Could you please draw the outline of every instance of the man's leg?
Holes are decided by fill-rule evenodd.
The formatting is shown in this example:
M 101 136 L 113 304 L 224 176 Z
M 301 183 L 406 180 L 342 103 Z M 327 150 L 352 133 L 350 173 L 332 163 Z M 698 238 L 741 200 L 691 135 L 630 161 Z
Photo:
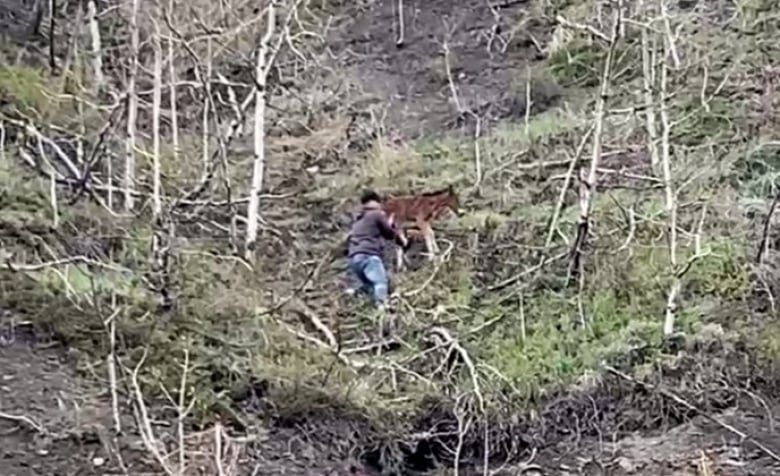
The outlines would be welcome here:
M 363 255 L 357 255 L 350 258 L 348 264 L 348 278 L 350 282 L 351 294 L 355 294 L 359 292 L 371 296 L 372 294 L 372 283 L 368 280 L 363 271 L 368 257 Z
M 378 256 L 370 256 L 365 259 L 365 263 L 362 269 L 362 274 L 369 283 L 370 281 L 372 288 L 372 295 L 375 303 L 381 306 L 386 305 L 388 297 L 388 280 L 386 271 L 382 259 Z
M 388 285 L 388 276 L 382 258 L 378 256 L 372 256 L 366 259 L 366 263 L 363 269 L 364 276 L 372 283 L 373 293 L 372 295 L 374 304 L 378 307 L 378 334 L 382 340 L 388 331 L 392 333 L 393 324 L 392 321 L 392 316 L 387 315 L 387 306 L 389 286 Z M 380 348 L 376 352 L 381 353 Z M 391 320 L 386 323 L 386 319 Z

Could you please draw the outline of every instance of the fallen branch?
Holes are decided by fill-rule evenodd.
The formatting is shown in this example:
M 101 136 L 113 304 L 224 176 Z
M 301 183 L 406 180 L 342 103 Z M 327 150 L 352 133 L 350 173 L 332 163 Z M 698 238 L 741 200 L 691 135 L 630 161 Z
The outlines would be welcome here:
M 125 273 L 132 273 L 132 270 L 115 265 L 105 263 L 79 255 L 36 264 L 14 263 L 7 259 L 5 263 L 0 263 L 0 269 L 4 269 L 16 272 L 26 272 L 37 271 L 48 268 L 64 265 L 78 263 L 101 267 L 115 271 Z
M 280 325 L 288 332 L 304 341 L 315 344 L 318 347 L 324 350 L 332 352 L 337 359 L 345 365 L 354 371 L 357 371 L 365 367 L 371 366 L 366 362 L 355 361 L 347 358 L 344 352 L 336 352 L 336 350 L 321 340 L 317 338 L 295 329 L 286 323 L 280 322 Z
M 433 338 L 431 340 L 437 344 L 448 347 L 447 355 L 446 362 L 450 354 L 454 352 L 459 355 L 469 372 L 472 384 L 472 388 L 479 404 L 481 410 L 484 414 L 485 408 L 485 404 L 478 378 L 478 374 L 473 361 L 469 354 L 447 329 L 438 326 L 430 329 L 427 334 Z M 435 370 L 432 374 L 436 374 Z
M 324 336 L 329 346 L 334 350 L 338 348 L 338 343 L 332 331 L 322 322 L 314 311 L 302 301 L 296 298 L 293 302 L 293 311 L 308 322 Z

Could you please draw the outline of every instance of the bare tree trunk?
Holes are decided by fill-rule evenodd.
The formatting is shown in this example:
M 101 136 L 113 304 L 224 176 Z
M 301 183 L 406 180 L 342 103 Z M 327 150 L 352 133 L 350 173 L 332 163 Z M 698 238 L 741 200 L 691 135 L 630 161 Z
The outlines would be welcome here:
M 44 7 L 44 0 L 35 0 L 35 2 L 33 5 L 33 11 L 35 12 L 33 21 L 30 27 L 30 31 L 29 33 L 31 37 L 37 37 L 40 33 L 40 28 L 43 21 Z
M 275 4 L 273 0 L 268 8 L 266 32 L 261 40 L 257 55 L 256 66 L 255 116 L 254 121 L 254 156 L 253 171 L 249 201 L 247 212 L 247 228 L 245 246 L 245 259 L 254 264 L 258 228 L 260 195 L 264 173 L 265 157 L 264 141 L 265 123 L 266 66 L 269 44 L 274 32 L 275 22 Z
M 95 0 L 89 0 L 87 4 L 89 28 L 91 38 L 92 60 L 92 70 L 95 89 L 99 92 L 105 83 L 103 72 L 101 39 L 97 17 L 97 9 Z
M 162 78 L 163 74 L 162 65 L 163 47 L 159 25 L 156 20 L 152 18 L 154 29 L 153 47 L 154 53 L 153 80 L 152 117 L 153 165 L 153 189 L 152 202 L 153 224 L 154 230 L 152 240 L 152 267 L 154 275 L 159 277 L 159 286 L 161 301 L 161 308 L 166 309 L 171 305 L 169 257 L 173 238 L 172 223 L 163 216 L 161 193 L 160 123 L 162 91 Z
M 136 77 L 138 69 L 139 39 L 139 34 L 137 22 L 137 17 L 139 0 L 133 0 L 130 20 L 131 36 L 131 65 L 128 79 L 127 94 L 127 121 L 124 178 L 124 200 L 125 210 L 129 212 L 133 210 L 134 206 L 135 156 L 135 142 L 137 111 L 138 106 L 135 88 L 136 84 Z
M 173 162 L 178 164 L 179 144 L 177 102 L 175 60 L 173 35 L 169 33 L 168 44 L 169 76 L 170 86 L 169 84 L 170 103 L 171 125 L 171 138 L 173 150 Z M 170 0 L 169 5 L 169 12 L 173 13 L 174 4 L 174 0 Z
M 53 73 L 56 67 L 55 46 L 55 39 L 56 25 L 55 21 L 56 15 L 56 0 L 49 0 L 49 21 L 50 25 L 49 38 L 49 63 L 50 69 Z
M 404 10 L 404 0 L 398 0 L 397 4 L 398 12 L 398 23 L 399 27 L 398 34 L 396 42 L 396 46 L 399 48 L 403 47 L 405 39 L 405 33 Z
M 155 30 L 155 36 L 153 40 L 154 57 L 153 76 L 152 122 L 153 160 L 153 183 L 152 210 L 155 221 L 159 220 L 162 213 L 161 193 L 160 132 L 161 99 L 162 93 L 162 48 L 159 28 L 156 22 L 154 22 Z
M 212 43 L 210 38 L 207 39 L 206 76 L 204 79 L 204 96 L 202 120 L 202 153 L 203 171 L 204 177 L 208 175 L 210 168 L 209 126 L 209 121 L 211 97 L 212 92 L 211 87 L 211 81 L 213 64 L 212 51 Z
M 112 163 L 114 158 L 109 154 L 105 157 L 106 163 L 106 183 L 107 205 L 109 209 L 113 212 L 114 208 L 113 199 L 114 192 L 113 171 Z
M 602 150 L 602 144 L 603 126 L 605 114 L 606 102 L 610 89 L 610 81 L 615 48 L 619 39 L 620 27 L 622 20 L 622 0 L 619 0 L 615 8 L 614 18 L 611 37 L 603 71 L 599 96 L 597 102 L 594 122 L 592 156 L 589 172 L 582 184 L 582 189 L 580 201 L 580 213 L 578 221 L 577 233 L 572 247 L 568 273 L 569 279 L 578 273 L 581 267 L 581 256 L 590 230 L 592 205 L 597 185 L 597 176 Z
M 52 164 L 49 160 L 48 164 L 49 178 L 50 203 L 52 210 L 52 227 L 56 229 L 59 227 L 59 211 L 57 193 L 57 189 L 56 172 Z
M 670 35 L 664 43 L 664 59 L 661 63 L 660 92 L 660 115 L 662 128 L 661 143 L 661 154 L 660 158 L 662 168 L 665 193 L 665 204 L 668 220 L 668 226 L 667 233 L 670 265 L 673 275 L 673 280 L 667 296 L 663 329 L 664 337 L 673 334 L 677 307 L 677 300 L 681 287 L 681 278 L 678 271 L 677 242 L 677 214 L 676 193 L 672 180 L 670 149 L 670 124 L 668 116 L 668 95 L 667 91 L 668 75 L 668 62 L 670 57 L 677 63 L 676 50 L 673 45 L 673 40 Z M 664 21 L 668 24 L 668 19 L 664 16 Z
M 653 174 L 657 175 L 660 161 L 658 156 L 657 141 L 658 136 L 657 132 L 653 89 L 655 85 L 655 74 L 656 54 L 654 42 L 652 48 L 649 39 L 649 33 L 647 28 L 641 26 L 641 39 L 645 110 L 646 126 L 648 137 L 647 143 Z M 639 0 L 638 11 L 642 12 L 644 9 L 644 0 Z

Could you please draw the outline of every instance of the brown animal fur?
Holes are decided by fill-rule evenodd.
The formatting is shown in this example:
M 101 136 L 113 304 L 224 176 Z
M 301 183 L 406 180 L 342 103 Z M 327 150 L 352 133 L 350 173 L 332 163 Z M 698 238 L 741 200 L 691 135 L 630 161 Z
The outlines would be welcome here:
M 459 203 L 457 195 L 451 185 L 445 189 L 416 195 L 392 196 L 384 198 L 382 205 L 389 218 L 395 222 L 399 229 L 403 229 L 404 225 L 415 224 L 425 239 L 426 249 L 431 259 L 439 250 L 430 223 L 444 214 L 448 209 L 457 215 L 459 211 Z M 403 264 L 403 249 L 396 248 L 396 267 L 401 270 Z

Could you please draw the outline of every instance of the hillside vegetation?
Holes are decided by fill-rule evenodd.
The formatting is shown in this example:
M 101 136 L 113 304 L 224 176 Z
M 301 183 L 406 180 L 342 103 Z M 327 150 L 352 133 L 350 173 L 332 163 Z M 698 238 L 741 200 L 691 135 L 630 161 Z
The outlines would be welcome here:
M 780 446 L 771 416 L 780 399 L 774 369 L 780 352 L 776 308 L 778 254 L 774 215 L 780 166 L 776 118 L 780 19 L 769 0 L 637 2 L 540 0 L 514 1 L 275 1 L 271 31 L 267 7 L 248 2 L 63 2 L 52 15 L 21 0 L 0 1 L 0 257 L 0 309 L 4 326 L 0 364 L 21 376 L 33 368 L 81 412 L 27 409 L 57 407 L 34 383 L 8 389 L 14 397 L 0 405 L 0 423 L 18 424 L 13 468 L 23 475 L 36 455 L 29 445 L 45 434 L 49 456 L 38 472 L 155 471 L 170 474 L 533 474 L 749 474 L 775 474 Z M 342 292 L 346 260 L 338 253 L 361 189 L 372 186 L 382 193 L 421 193 L 452 185 L 459 194 L 462 213 L 433 223 L 442 253 L 429 262 L 413 244 L 410 269 L 391 274 L 402 345 L 390 351 L 378 344 L 376 316 L 367 304 Z M 252 213 L 252 182 L 258 155 L 263 162 L 257 217 Z M 266 51 L 267 76 L 257 77 L 257 51 Z M 44 367 L 50 351 L 58 368 Z

